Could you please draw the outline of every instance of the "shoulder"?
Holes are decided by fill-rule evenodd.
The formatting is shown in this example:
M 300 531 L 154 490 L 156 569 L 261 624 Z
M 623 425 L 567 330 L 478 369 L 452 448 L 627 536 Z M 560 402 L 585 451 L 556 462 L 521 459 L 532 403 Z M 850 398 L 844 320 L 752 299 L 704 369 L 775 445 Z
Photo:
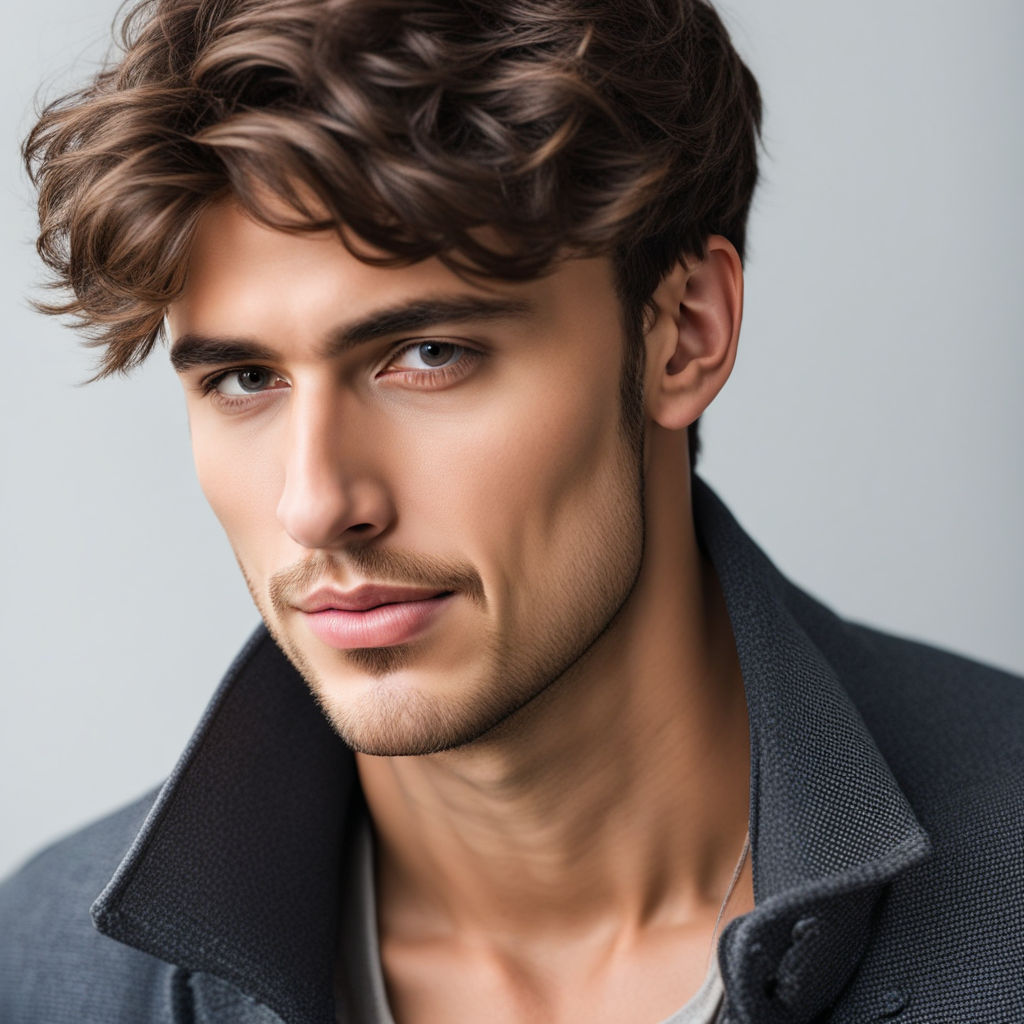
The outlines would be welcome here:
M 95 930 L 88 910 L 114 872 L 142 824 L 155 798 L 155 791 L 43 850 L 0 884 L 0 1019 L 7 1024 L 38 1024 L 69 1021 L 84 1024 L 136 1024 L 143 1020 L 162 1020 L 153 1013 L 159 1001 L 154 995 L 170 986 L 173 967 L 105 937 Z
M 907 796 L 928 797 L 955 780 L 959 789 L 991 784 L 1024 801 L 1024 677 L 929 644 L 893 635 L 872 627 L 843 620 L 816 601 L 793 588 L 794 613 L 833 668 L 901 784 L 911 789 Z
M 846 664 L 843 682 L 922 826 L 930 834 L 934 856 L 922 875 L 945 872 L 946 896 L 966 912 L 968 904 L 1016 921 L 1024 934 L 1024 877 L 1019 870 L 1020 852 L 1024 847 L 1024 679 L 1011 673 L 929 645 L 857 625 L 847 626 L 851 643 L 862 651 L 859 662 Z M 965 875 L 972 883 L 964 888 Z

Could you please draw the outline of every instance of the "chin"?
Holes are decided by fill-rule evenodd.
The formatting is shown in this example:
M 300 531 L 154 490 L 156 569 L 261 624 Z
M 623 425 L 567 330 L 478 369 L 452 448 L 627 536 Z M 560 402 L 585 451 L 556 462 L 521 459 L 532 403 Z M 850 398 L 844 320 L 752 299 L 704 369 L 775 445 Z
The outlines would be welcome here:
M 338 735 L 356 752 L 376 756 L 419 756 L 451 750 L 472 744 L 515 714 L 530 699 L 514 691 L 505 690 L 468 678 L 459 685 L 450 675 L 445 678 L 445 693 L 430 692 L 424 675 L 414 671 L 400 671 L 406 654 L 396 648 L 360 650 L 360 659 L 370 653 L 375 675 L 367 666 L 358 682 L 349 677 L 332 685 L 329 677 L 307 679 L 319 704 Z
M 323 696 L 319 702 L 337 733 L 356 752 L 376 756 L 420 756 L 452 749 L 471 742 L 488 729 L 487 724 L 471 721 L 440 699 L 427 696 L 415 688 L 399 683 L 393 679 L 373 683 L 356 701 Z

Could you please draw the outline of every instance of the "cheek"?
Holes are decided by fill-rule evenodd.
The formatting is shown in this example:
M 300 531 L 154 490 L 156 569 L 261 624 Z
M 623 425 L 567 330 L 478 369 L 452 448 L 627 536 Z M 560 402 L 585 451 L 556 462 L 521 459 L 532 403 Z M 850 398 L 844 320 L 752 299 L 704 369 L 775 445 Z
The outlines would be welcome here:
M 248 445 L 209 436 L 193 426 L 193 458 L 199 484 L 211 508 L 221 524 L 233 549 L 248 568 L 262 574 L 263 567 L 252 565 L 254 551 L 261 548 L 277 522 L 275 511 L 280 492 L 275 464 L 266 452 L 256 452 Z
M 439 539 L 454 545 L 485 573 L 511 576 L 524 571 L 542 571 L 554 552 L 571 546 L 582 522 L 601 517 L 603 505 L 622 493 L 623 453 L 617 391 L 592 380 L 585 384 L 538 387 L 535 378 L 520 388 L 509 388 L 506 398 L 475 409 L 468 415 L 449 418 L 426 442 L 422 435 L 405 448 L 410 457 L 396 478 L 405 493 L 397 505 L 409 512 L 408 523 L 433 522 L 442 532 Z M 415 479 L 419 484 L 406 488 L 403 484 Z

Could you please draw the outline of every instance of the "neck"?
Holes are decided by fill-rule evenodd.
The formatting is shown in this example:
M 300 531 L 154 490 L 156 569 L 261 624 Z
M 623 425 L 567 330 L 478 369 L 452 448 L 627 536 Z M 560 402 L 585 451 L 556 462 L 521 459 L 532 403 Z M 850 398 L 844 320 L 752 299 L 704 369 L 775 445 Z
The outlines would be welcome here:
M 742 680 L 727 614 L 714 570 L 700 555 L 692 523 L 689 479 L 647 488 L 647 553 L 635 589 L 609 629 L 570 671 L 498 729 L 466 747 L 427 757 L 387 758 L 357 756 L 361 779 L 377 835 L 382 889 L 403 930 L 522 935 L 592 930 L 604 923 L 618 932 L 641 929 L 660 920 L 684 921 L 717 910 L 743 843 L 748 814 L 749 748 Z

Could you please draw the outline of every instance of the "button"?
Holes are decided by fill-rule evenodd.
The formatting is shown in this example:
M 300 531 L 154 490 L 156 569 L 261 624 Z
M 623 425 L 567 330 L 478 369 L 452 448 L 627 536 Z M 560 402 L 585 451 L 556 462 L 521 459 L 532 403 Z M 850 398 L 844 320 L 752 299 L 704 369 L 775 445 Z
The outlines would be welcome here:
M 882 997 L 877 1020 L 891 1019 L 901 1013 L 908 1003 L 909 999 L 906 993 L 899 989 L 893 989 L 886 992 Z
M 797 942 L 811 935 L 817 931 L 818 921 L 816 917 L 810 916 L 798 920 L 793 926 L 791 933 L 792 941 Z

